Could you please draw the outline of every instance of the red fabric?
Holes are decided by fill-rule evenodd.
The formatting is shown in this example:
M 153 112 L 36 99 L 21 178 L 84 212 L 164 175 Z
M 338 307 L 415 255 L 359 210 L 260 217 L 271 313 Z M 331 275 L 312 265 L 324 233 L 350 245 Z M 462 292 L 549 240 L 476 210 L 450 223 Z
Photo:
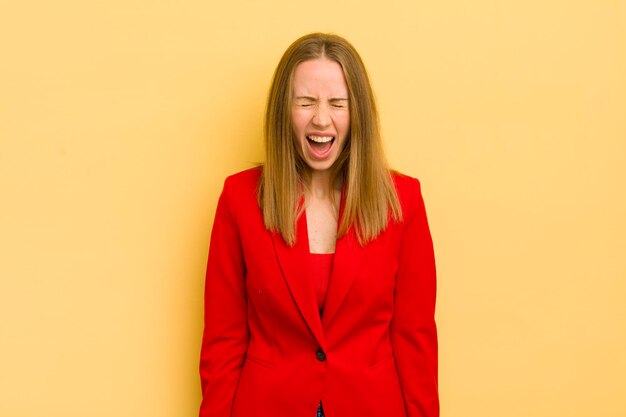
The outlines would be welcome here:
M 315 254 L 313 253 L 309 255 L 310 261 L 310 278 L 314 285 L 318 308 L 321 312 L 324 307 L 324 303 L 329 282 L 332 270 L 332 266 L 334 257 L 334 253 L 324 254 Z
M 297 245 L 289 248 L 280 236 L 265 229 L 256 198 L 260 169 L 256 167 L 227 178 L 217 208 L 208 260 L 205 290 L 205 326 L 201 350 L 200 371 L 203 395 L 200 417 L 304 417 L 313 415 L 321 399 L 327 416 L 390 417 L 439 417 L 437 370 L 437 337 L 434 316 L 436 285 L 433 249 L 419 183 L 414 178 L 393 174 L 403 211 L 404 221 L 390 224 L 376 239 L 363 247 L 358 244 L 353 229 L 338 239 L 323 314 L 320 318 L 314 287 L 307 275 L 308 240 L 305 214 L 297 222 Z

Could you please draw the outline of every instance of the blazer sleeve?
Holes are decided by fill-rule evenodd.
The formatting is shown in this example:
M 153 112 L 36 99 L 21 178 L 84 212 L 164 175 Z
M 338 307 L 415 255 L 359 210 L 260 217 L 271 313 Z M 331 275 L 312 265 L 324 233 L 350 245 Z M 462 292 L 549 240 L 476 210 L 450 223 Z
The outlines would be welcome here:
M 249 336 L 247 324 L 247 305 L 245 287 L 245 266 L 240 238 L 234 210 L 236 206 L 232 198 L 235 191 L 227 178 L 218 202 L 211 237 L 206 274 L 204 301 L 204 328 L 200 359 L 200 372 L 202 392 L 202 402 L 200 408 L 200 417 L 230 417 L 234 396 L 247 349 Z
M 436 324 L 434 319 L 436 292 L 436 275 L 433 246 L 419 183 L 415 178 L 410 180 L 410 203 L 405 206 L 405 226 L 401 243 L 396 285 L 394 314 L 391 326 L 391 341 L 408 417 L 439 417 L 438 380 L 438 348 Z

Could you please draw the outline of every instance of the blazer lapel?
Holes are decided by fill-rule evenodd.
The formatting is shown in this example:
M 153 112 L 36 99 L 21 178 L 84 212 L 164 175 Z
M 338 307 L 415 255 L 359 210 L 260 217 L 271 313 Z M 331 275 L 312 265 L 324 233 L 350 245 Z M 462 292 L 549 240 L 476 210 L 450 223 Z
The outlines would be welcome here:
M 297 237 L 296 244 L 292 247 L 288 246 L 279 233 L 272 233 L 273 243 L 282 272 L 296 304 L 304 320 L 322 348 L 326 349 L 325 341 L 320 317 L 313 285 L 309 276 L 309 249 L 306 216 L 304 212 L 297 221 Z
M 359 266 L 360 266 L 360 257 L 362 250 L 355 235 L 354 228 L 350 226 L 350 229 L 340 238 L 336 240 L 335 254 L 331 276 L 326 295 L 324 312 L 322 318 L 322 324 L 325 328 L 334 317 L 347 294 L 352 284 Z M 345 208 L 346 191 L 345 187 L 342 188 L 338 218 L 340 222 Z
M 351 227 L 346 234 L 337 240 L 332 272 L 326 296 L 324 312 L 322 318 L 323 327 L 327 326 L 335 316 L 352 285 L 360 264 L 360 255 L 362 250 Z

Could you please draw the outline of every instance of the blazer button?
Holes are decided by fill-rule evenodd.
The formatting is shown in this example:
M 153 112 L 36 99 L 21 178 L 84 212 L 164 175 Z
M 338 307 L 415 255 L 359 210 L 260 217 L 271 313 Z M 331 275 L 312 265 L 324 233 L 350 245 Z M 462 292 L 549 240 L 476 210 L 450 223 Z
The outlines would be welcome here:
M 327 360 L 326 359 L 326 355 L 322 349 L 320 348 L 319 347 L 316 353 L 316 357 L 319 362 Z

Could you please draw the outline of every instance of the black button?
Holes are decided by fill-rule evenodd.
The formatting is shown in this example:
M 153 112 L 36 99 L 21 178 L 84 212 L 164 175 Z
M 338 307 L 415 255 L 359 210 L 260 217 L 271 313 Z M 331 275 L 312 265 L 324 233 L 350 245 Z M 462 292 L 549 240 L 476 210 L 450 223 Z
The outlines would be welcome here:
M 316 353 L 316 358 L 319 360 L 317 361 L 322 361 L 326 360 L 326 355 L 322 349 L 320 348 L 319 347 Z

